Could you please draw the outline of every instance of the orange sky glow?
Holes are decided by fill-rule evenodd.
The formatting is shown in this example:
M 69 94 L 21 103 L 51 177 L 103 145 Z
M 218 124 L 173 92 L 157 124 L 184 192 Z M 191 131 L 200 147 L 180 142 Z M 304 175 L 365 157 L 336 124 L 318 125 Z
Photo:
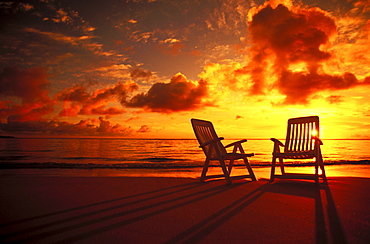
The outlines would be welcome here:
M 194 138 L 190 123 L 191 118 L 212 120 L 220 137 L 229 138 L 284 138 L 288 118 L 319 115 L 321 124 L 320 137 L 324 139 L 370 139 L 370 21 L 370 2 L 365 0 L 315 1 L 308 0 L 294 1 L 285 0 L 263 1 L 220 0 L 190 1 L 167 0 L 97 1 L 56 1 L 33 0 L 0 2 L 1 29 L 0 34 L 0 135 L 66 137 L 182 138 Z

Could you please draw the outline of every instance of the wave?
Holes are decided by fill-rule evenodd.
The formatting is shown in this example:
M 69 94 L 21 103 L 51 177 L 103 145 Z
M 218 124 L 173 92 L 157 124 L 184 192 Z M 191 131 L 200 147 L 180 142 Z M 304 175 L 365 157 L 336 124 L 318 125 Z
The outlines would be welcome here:
M 26 163 L 22 162 L 0 163 L 0 169 L 17 169 L 28 168 L 46 169 L 50 168 L 65 169 L 160 169 L 203 168 L 203 163 L 192 163 L 181 162 L 186 160 L 173 159 L 169 158 L 146 158 L 136 161 L 138 162 L 125 163 L 109 164 L 89 163 L 85 164 L 81 163 L 68 163 L 46 162 L 34 162 Z M 335 161 L 325 162 L 325 165 L 370 165 L 370 160 L 348 161 L 342 160 L 340 161 Z M 312 166 L 312 163 L 304 162 L 298 163 L 288 163 L 284 165 L 294 167 L 301 167 Z M 252 163 L 252 167 L 269 167 L 272 165 L 268 162 L 264 163 L 262 162 L 260 163 Z M 234 164 L 235 167 L 243 167 L 246 165 L 240 164 Z M 220 167 L 216 164 L 214 165 L 209 165 L 209 167 Z M 170 161 L 171 163 L 167 163 Z
M 151 158 L 147 158 L 139 159 L 138 161 L 154 162 L 161 162 L 176 161 L 188 161 L 185 159 L 181 159 L 165 158 L 158 157 L 155 157 Z

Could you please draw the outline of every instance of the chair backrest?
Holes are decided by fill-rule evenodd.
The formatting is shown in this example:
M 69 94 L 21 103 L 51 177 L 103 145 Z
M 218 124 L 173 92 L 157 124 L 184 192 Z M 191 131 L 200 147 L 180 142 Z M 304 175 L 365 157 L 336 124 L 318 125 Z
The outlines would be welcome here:
M 288 125 L 286 138 L 285 145 L 285 152 L 293 152 L 312 151 L 316 150 L 315 137 L 319 137 L 319 116 L 310 116 L 308 117 L 292 118 L 288 120 Z
M 217 135 L 213 125 L 212 122 L 203 120 L 195 119 L 191 119 L 191 123 L 196 137 L 200 145 L 203 145 L 208 142 L 219 138 Z M 218 150 L 219 151 L 221 155 L 225 155 L 227 153 L 226 150 L 223 145 L 220 141 L 216 141 L 211 147 L 211 145 L 203 146 L 202 148 L 206 156 L 211 158 L 215 158 L 218 156 L 216 150 Z M 212 148 L 213 146 L 213 150 L 209 150 Z

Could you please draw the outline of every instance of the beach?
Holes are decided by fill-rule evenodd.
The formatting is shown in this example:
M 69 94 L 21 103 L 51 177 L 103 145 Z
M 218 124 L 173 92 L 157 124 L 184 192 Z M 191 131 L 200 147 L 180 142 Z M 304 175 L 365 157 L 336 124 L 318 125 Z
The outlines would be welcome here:
M 279 179 L 271 182 L 261 173 L 269 170 L 254 170 L 260 180 L 240 179 L 233 180 L 233 185 L 227 185 L 223 178 L 200 183 L 197 178 L 166 177 L 82 176 L 82 174 L 51 176 L 47 174 L 16 174 L 12 171 L 3 170 L 0 180 L 1 208 L 1 243 L 183 243 L 368 243 L 370 239 L 370 179 L 363 177 L 345 177 L 332 175 L 328 166 L 328 182 L 317 185 L 312 181 Z

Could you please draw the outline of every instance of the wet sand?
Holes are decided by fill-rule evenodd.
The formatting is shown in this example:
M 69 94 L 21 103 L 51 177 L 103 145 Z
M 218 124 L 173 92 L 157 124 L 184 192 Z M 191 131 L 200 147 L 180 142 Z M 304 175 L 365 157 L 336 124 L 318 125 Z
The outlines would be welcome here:
M 329 177 L 327 184 L 316 185 L 311 181 L 289 180 L 277 180 L 272 183 L 265 179 L 253 182 L 246 180 L 234 180 L 234 185 L 227 185 L 224 180 L 215 180 L 204 183 L 192 178 L 156 177 L 56 177 L 3 174 L 0 180 L 1 210 L 0 227 L 1 243 L 21 242 L 26 243 L 207 243 L 370 243 L 370 179 L 355 177 Z

